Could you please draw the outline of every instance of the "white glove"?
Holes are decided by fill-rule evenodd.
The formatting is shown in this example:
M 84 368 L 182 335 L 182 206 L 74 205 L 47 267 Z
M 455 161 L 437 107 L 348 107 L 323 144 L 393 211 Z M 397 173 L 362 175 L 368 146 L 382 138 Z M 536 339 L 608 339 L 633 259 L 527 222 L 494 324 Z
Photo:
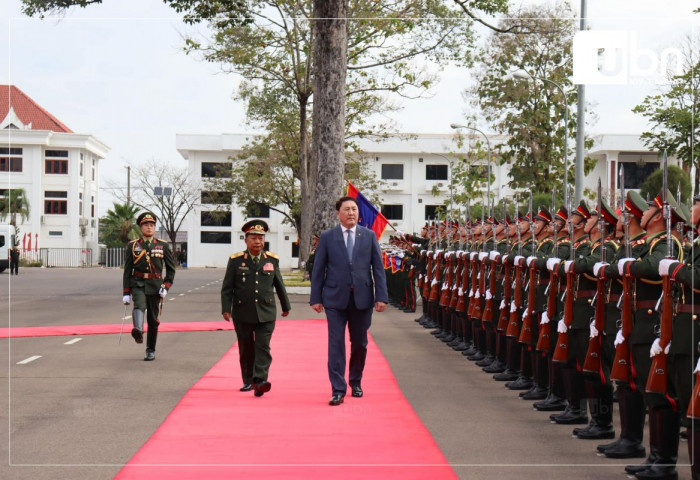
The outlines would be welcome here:
M 431 288 L 434 284 L 435 286 L 438 282 L 437 279 L 433 278 L 431 282 Z
M 623 258 L 618 261 L 618 271 L 620 276 L 623 276 L 624 268 L 625 264 L 629 262 L 635 261 L 637 259 L 631 258 Z
M 511 301 L 510 310 L 512 312 L 518 311 L 516 305 L 514 301 Z
M 558 333 L 567 333 L 568 329 L 563 319 L 561 319 L 558 323 L 557 329 Z
M 469 298 L 473 297 L 475 292 L 474 291 L 473 289 L 470 289 L 468 296 Z
M 698 362 L 694 371 L 693 372 L 693 373 L 697 373 L 700 372 L 700 359 L 699 357 Z
M 159 291 L 159 294 L 161 298 L 165 298 L 167 296 L 168 292 L 166 288 L 162 287 L 161 287 Z
M 660 345 L 660 339 L 658 338 L 656 339 L 655 339 L 650 349 L 650 357 L 654 357 L 662 352 L 662 349 Z M 668 354 L 670 349 L 671 342 L 669 340 L 669 343 L 663 351 L 666 354 Z
M 509 255 L 503 255 L 501 258 L 501 263 L 503 264 L 507 263 L 506 262 L 509 257 Z
M 479 299 L 480 297 L 480 291 L 477 289 L 475 292 L 474 298 Z
M 528 267 L 531 267 L 534 262 L 537 258 L 536 256 L 529 256 L 528 258 L 527 256 L 526 262 Z
M 522 315 L 522 320 L 526 320 L 525 319 L 529 312 L 529 309 L 527 308 L 525 308 Z
M 547 324 L 551 321 L 550 320 L 546 311 L 545 310 L 542 314 L 540 322 L 541 325 Z
M 616 347 L 621 344 L 624 343 L 625 339 L 625 338 L 622 333 L 622 330 L 618 330 L 614 343 L 615 348 Z
M 480 252 L 478 256 L 479 260 L 482 261 L 489 256 L 489 253 L 487 252 Z
M 131 296 L 129 295 L 124 295 L 122 300 L 124 305 L 129 305 L 131 302 Z
M 458 290 L 458 294 L 459 296 L 463 296 L 464 294 L 463 288 L 460 286 Z
M 398 257 L 402 259 L 403 257 L 404 259 L 405 254 L 402 252 L 401 251 L 398 255 Z
M 564 262 L 564 269 L 565 273 L 570 273 L 572 270 L 574 261 L 568 260 Z
M 492 299 L 493 297 L 489 289 L 487 289 L 485 293 L 485 299 L 488 300 Z
M 421 280 L 423 276 L 423 275 L 421 272 L 418 276 L 418 280 Z M 411 268 L 413 268 L 412 266 Z
M 442 253 L 443 250 L 439 249 L 438 251 L 437 249 L 434 253 L 434 257 L 435 255 L 436 257 L 441 253 Z
M 504 300 L 503 298 L 499 306 L 499 310 L 502 310 L 506 308 L 505 298 Z
M 609 264 L 605 262 L 598 262 L 594 264 L 593 269 L 593 275 L 599 278 L 603 273 L 600 271 L 603 269 Z
M 498 251 L 494 250 L 489 252 L 489 259 L 493 261 L 495 261 L 498 259 L 499 253 Z
M 677 262 L 677 260 L 673 259 L 662 259 L 659 264 L 659 275 L 664 276 L 668 276 L 670 268 L 671 265 Z
M 549 271 L 553 271 L 557 265 L 561 262 L 561 259 L 560 259 L 556 257 L 552 257 L 548 259 L 547 258 L 546 266 Z
M 443 290 L 447 290 L 449 287 L 448 283 L 446 282 L 448 281 L 444 281 L 441 288 Z
M 457 250 L 456 252 L 456 256 L 459 258 L 464 252 L 461 250 Z
M 470 261 L 474 261 L 475 258 L 478 254 L 478 252 L 471 252 L 470 255 Z
M 514 265 L 520 265 L 521 263 L 524 259 L 524 257 L 519 255 L 516 255 L 514 258 Z
M 599 334 L 599 332 L 595 326 L 595 320 L 592 320 L 590 324 L 590 338 L 594 338 L 598 336 Z

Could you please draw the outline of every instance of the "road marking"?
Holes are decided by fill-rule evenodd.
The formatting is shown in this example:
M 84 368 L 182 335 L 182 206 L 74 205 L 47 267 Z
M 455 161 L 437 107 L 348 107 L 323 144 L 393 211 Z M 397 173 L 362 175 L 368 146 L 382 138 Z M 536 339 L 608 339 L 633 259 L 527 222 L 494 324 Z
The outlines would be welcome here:
M 185 294 L 186 293 L 182 293 L 177 296 L 184 296 Z
M 82 340 L 82 338 L 77 338 L 73 339 L 64 343 L 64 345 L 71 345 L 76 343 Z
M 16 365 L 24 365 L 29 363 L 42 357 L 43 356 L 37 355 L 36 355 L 16 363 L 18 364 Z

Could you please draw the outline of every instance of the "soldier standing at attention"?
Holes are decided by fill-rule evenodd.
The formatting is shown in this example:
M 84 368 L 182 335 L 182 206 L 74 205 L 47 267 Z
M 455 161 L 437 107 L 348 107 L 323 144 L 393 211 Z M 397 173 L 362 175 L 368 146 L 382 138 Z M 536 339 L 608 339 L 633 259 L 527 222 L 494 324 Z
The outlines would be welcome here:
M 123 303 L 128 306 L 133 300 L 134 308 L 132 315 L 133 323 L 132 336 L 138 344 L 143 343 L 144 310 L 147 314 L 148 331 L 145 361 L 155 361 L 155 352 L 159 321 L 159 314 L 162 303 L 174 281 L 175 271 L 175 264 L 172 253 L 167 243 L 154 238 L 156 219 L 155 215 L 149 212 L 144 212 L 136 219 L 143 238 L 131 241 L 127 246 L 123 280 Z M 162 272 L 165 266 L 166 272 L 165 277 Z
M 233 321 L 239 345 L 239 356 L 243 385 L 240 390 L 245 392 L 253 389 L 258 398 L 271 389 L 271 383 L 267 381 L 269 368 L 272 360 L 270 352 L 270 341 L 275 325 L 276 315 L 275 290 L 280 301 L 283 317 L 287 316 L 291 308 L 279 267 L 279 257 L 271 252 L 264 251 L 265 234 L 269 229 L 267 223 L 261 220 L 251 220 L 243 225 L 242 230 L 245 234 L 246 250 L 230 255 L 221 291 L 221 301 L 222 315 L 225 321 Z
M 9 251 L 10 263 L 10 275 L 15 274 L 13 275 L 18 275 L 18 269 L 20 256 L 20 252 L 17 246 L 13 246 Z

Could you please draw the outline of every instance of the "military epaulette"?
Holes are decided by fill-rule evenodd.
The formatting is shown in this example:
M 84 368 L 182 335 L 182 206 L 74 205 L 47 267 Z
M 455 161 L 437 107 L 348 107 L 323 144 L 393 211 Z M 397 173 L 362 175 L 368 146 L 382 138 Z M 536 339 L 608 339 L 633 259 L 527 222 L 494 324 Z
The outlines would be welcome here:
M 643 238 L 633 241 L 630 244 L 632 247 L 642 245 L 646 243 L 646 237 L 643 237 Z
M 579 246 L 590 243 L 587 239 L 586 240 L 582 240 L 574 243 L 574 249 L 577 249 Z
M 267 255 L 273 258 L 278 259 L 279 259 L 279 256 L 277 254 L 267 251 L 266 254 Z
M 555 243 L 558 245 L 565 244 L 569 244 L 570 242 L 571 241 L 567 238 L 564 238 L 559 240 Z
M 246 252 L 243 251 L 235 253 L 230 256 L 230 259 L 234 259 L 244 255 L 244 253 Z

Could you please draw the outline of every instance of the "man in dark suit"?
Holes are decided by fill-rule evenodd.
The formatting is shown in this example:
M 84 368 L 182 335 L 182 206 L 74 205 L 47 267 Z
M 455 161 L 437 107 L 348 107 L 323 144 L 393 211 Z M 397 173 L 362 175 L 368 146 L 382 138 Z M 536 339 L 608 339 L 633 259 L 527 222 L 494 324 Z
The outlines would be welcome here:
M 335 203 L 340 225 L 323 232 L 316 250 L 312 279 L 310 305 L 318 313 L 322 312 L 325 306 L 328 325 L 328 370 L 333 393 L 329 405 L 341 405 L 347 390 L 345 378 L 346 357 L 345 352 L 345 330 L 347 325 L 350 337 L 351 349 L 349 368 L 349 380 L 353 397 L 363 397 L 361 382 L 366 358 L 368 341 L 367 332 L 370 326 L 373 305 L 378 313 L 385 310 L 388 297 L 385 273 L 378 241 L 373 231 L 358 225 L 359 213 L 357 201 L 352 197 L 344 196 Z
M 252 220 L 243 225 L 242 229 L 245 234 L 246 250 L 230 255 L 221 291 L 222 315 L 225 321 L 232 321 L 238 338 L 240 362 L 243 384 L 240 390 L 245 392 L 254 389 L 257 398 L 270 390 L 272 384 L 267 381 L 269 368 L 272 360 L 270 352 L 270 341 L 275 325 L 276 315 L 275 290 L 280 301 L 283 318 L 288 315 L 291 307 L 279 268 L 279 257 L 273 253 L 263 250 L 268 224 L 261 220 Z

